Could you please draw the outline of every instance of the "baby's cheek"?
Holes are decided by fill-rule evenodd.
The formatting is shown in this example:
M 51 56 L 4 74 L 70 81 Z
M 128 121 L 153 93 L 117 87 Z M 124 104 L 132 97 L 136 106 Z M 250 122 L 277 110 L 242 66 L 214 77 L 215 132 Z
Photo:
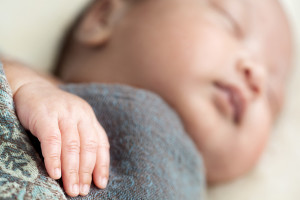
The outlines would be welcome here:
M 237 147 L 236 151 L 240 153 L 236 155 L 237 160 L 240 164 L 241 168 L 245 168 L 245 171 L 250 169 L 256 164 L 262 153 L 265 147 L 269 137 L 272 127 L 272 119 L 269 108 L 264 104 L 258 104 L 251 109 L 248 113 L 244 122 L 241 127 L 237 133 Z
M 269 110 L 264 105 L 266 104 L 257 104 L 257 107 L 249 108 L 250 110 L 245 117 L 243 122 L 239 127 L 238 125 L 230 126 L 231 123 L 223 120 L 217 121 L 204 133 L 199 132 L 200 136 L 196 138 L 201 139 L 195 142 L 203 156 L 207 172 L 208 182 L 213 183 L 220 182 L 234 179 L 235 178 L 246 173 L 254 167 L 261 155 L 268 139 L 272 124 Z
M 242 139 L 246 141 L 243 142 L 248 142 L 253 144 L 257 144 L 262 143 L 267 139 L 270 132 L 274 123 L 273 116 L 272 112 L 269 105 L 267 101 L 263 99 L 262 99 L 255 102 L 251 105 L 249 106 L 243 123 L 240 129 Z

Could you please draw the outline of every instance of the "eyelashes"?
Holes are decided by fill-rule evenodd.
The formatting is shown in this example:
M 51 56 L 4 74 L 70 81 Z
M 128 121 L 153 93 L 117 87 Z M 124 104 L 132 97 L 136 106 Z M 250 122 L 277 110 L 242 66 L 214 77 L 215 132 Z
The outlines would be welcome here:
M 225 17 L 225 18 L 232 27 L 232 30 L 235 35 L 239 38 L 241 38 L 243 36 L 243 32 L 239 24 L 231 14 L 225 9 L 221 6 L 217 4 L 212 2 L 211 4 L 212 6 L 218 13 L 219 14 L 223 17 Z

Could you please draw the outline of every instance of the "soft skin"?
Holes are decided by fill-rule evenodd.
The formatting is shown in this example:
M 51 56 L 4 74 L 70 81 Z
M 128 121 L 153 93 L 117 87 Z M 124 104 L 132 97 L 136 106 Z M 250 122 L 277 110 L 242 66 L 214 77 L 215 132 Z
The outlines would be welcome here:
M 41 144 L 41 148 L 44 159 L 46 169 L 49 175 L 54 179 L 62 178 L 65 191 L 70 196 L 87 195 L 89 190 L 92 179 L 96 186 L 103 189 L 106 187 L 109 174 L 109 146 L 108 139 L 104 130 L 99 123 L 90 105 L 82 99 L 72 94 L 60 90 L 57 85 L 61 82 L 51 77 L 47 77 L 34 72 L 22 64 L 17 62 L 1 58 L 7 78 L 12 90 L 17 115 L 24 128 L 30 130 L 33 135 L 37 137 Z
M 193 139 L 204 158 L 207 171 L 207 178 L 209 183 L 216 183 L 232 179 L 248 171 L 252 168 L 257 161 L 267 141 L 271 128 L 282 105 L 286 75 L 290 66 L 291 54 L 291 40 L 288 24 L 280 5 L 274 0 L 163 0 L 140 1 L 136 5 L 119 0 L 107 1 L 103 0 L 95 2 L 83 16 L 75 30 L 70 43 L 61 61 L 61 77 L 68 82 L 97 82 L 125 84 L 154 91 L 164 98 L 179 114 L 187 131 Z

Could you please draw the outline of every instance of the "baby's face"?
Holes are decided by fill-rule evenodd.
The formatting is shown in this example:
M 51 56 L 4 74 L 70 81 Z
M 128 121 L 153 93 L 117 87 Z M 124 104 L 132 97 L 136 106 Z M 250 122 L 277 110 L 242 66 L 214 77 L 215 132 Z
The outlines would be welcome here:
M 114 42 L 119 49 L 116 54 L 122 55 L 119 64 L 130 69 L 135 68 L 132 71 L 136 86 L 152 90 L 158 93 L 172 106 L 176 109 L 183 121 L 186 129 L 203 155 L 207 171 L 207 177 L 210 182 L 221 181 L 235 177 L 249 170 L 256 162 L 264 147 L 277 114 L 282 105 L 284 89 L 284 79 L 289 64 L 290 56 L 289 35 L 288 28 L 278 4 L 271 0 L 168 0 L 160 1 L 156 0 L 143 3 L 134 8 L 116 30 Z
M 188 132 L 203 156 L 206 166 L 208 182 L 214 182 L 227 180 L 242 174 L 252 168 L 259 157 L 266 142 L 277 114 L 282 105 L 286 72 L 288 68 L 291 54 L 288 27 L 281 9 L 275 1 L 270 0 L 150 0 L 141 3 L 131 9 L 116 26 L 108 47 L 112 60 L 105 62 L 127 69 L 130 79 L 129 84 L 154 91 L 163 97 L 179 114 Z

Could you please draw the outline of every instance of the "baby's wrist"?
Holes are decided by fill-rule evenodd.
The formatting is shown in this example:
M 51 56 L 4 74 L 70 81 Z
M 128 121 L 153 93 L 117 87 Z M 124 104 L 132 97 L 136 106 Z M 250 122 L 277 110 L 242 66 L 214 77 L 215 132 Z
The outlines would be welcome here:
M 24 89 L 28 90 L 29 91 L 35 91 L 32 89 L 39 88 L 42 90 L 53 89 L 60 89 L 57 86 L 46 80 L 40 79 L 41 80 L 37 79 L 36 80 L 28 81 L 29 82 L 24 82 L 17 86 L 13 92 L 13 97 L 17 96 L 18 93 Z
M 15 96 L 16 92 L 21 88 L 25 86 L 31 85 L 55 87 L 58 84 L 53 81 L 49 80 L 45 77 L 41 75 L 22 64 L 18 62 L 11 60 L 2 59 L 3 67 L 4 70 L 9 84 L 11 88 L 13 96 Z

